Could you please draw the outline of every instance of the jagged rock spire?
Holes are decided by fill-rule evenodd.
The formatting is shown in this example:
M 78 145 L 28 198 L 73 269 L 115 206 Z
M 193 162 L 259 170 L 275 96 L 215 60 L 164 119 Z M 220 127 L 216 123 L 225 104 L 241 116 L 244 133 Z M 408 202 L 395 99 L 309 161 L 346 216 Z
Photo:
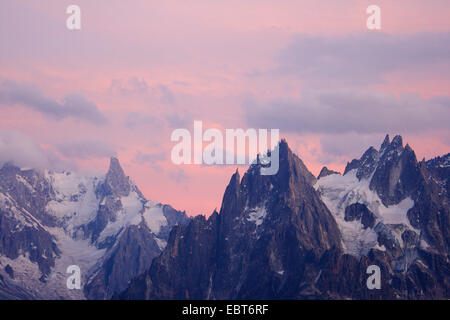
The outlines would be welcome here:
M 109 192 L 117 196 L 126 196 L 130 194 L 131 187 L 129 179 L 125 174 L 120 164 L 118 159 L 115 157 L 111 157 L 110 161 L 110 165 L 105 181 L 105 185 L 108 191 Z
M 390 139 L 389 134 L 387 134 L 384 139 L 381 145 L 380 151 L 384 150 L 390 143 Z

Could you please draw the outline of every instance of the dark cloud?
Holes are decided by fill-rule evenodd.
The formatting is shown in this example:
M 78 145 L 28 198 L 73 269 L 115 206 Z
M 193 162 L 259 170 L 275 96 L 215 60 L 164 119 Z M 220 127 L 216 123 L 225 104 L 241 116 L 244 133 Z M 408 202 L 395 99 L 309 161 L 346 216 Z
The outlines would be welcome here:
M 125 119 L 125 126 L 129 129 L 134 129 L 140 127 L 147 127 L 149 126 L 153 128 L 161 128 L 162 126 L 160 119 L 157 117 L 152 115 L 144 114 L 136 112 L 130 112 Z
M 140 151 L 138 151 L 135 156 L 134 160 L 139 163 L 155 163 L 163 161 L 166 159 L 166 154 L 161 152 L 162 153 L 144 153 Z
M 322 152 L 329 156 L 334 157 L 359 158 L 365 150 L 372 146 L 378 149 L 382 142 L 385 135 L 383 134 L 364 135 L 355 133 L 345 133 L 347 134 L 333 135 L 324 135 L 321 139 L 321 146 Z
M 113 147 L 103 142 L 96 140 L 87 140 L 83 141 L 73 141 L 62 144 L 56 146 L 57 150 L 63 155 L 68 158 L 86 159 L 97 158 L 103 158 L 107 157 L 116 156 L 117 154 Z
M 109 89 L 110 93 L 125 95 L 147 94 L 149 90 L 149 86 L 144 79 L 140 79 L 136 77 L 132 77 L 127 80 L 115 79 L 111 81 L 111 84 Z
M 184 183 L 188 181 L 189 179 L 188 175 L 186 173 L 183 169 L 180 168 L 169 172 L 169 177 L 177 183 Z
M 181 116 L 180 113 L 174 113 L 166 115 L 165 118 L 170 128 L 186 128 L 192 126 L 194 120 L 193 120 L 192 116 L 184 112 Z
M 423 70 L 424 66 L 428 69 L 433 66 L 437 72 L 450 71 L 450 33 L 426 33 L 403 35 L 393 35 L 376 32 L 368 32 L 337 37 L 301 35 L 297 35 L 286 49 L 282 51 L 278 58 L 278 72 L 297 75 L 311 85 L 316 84 L 323 87 L 324 83 L 342 83 L 353 84 L 376 83 L 382 81 L 385 75 L 398 70 L 405 71 Z
M 23 84 L 8 80 L 4 80 L 0 82 L 0 104 L 7 106 L 20 105 L 57 119 L 62 119 L 70 117 L 79 119 L 96 124 L 107 124 L 107 119 L 99 110 L 95 104 L 88 100 L 82 94 L 69 94 L 64 97 L 61 102 L 49 97 L 46 97 L 39 88 L 31 84 Z
M 172 105 L 175 104 L 175 96 L 171 90 L 170 89 L 170 88 L 165 85 L 161 84 L 159 84 L 158 87 L 161 96 L 160 98 L 163 103 L 170 104 Z
M 121 79 L 116 79 L 112 80 L 108 91 L 112 94 L 116 94 L 124 96 L 137 96 L 139 95 L 148 98 L 155 99 L 161 102 L 161 103 L 173 105 L 176 101 L 175 96 L 172 90 L 167 86 L 163 84 L 158 84 L 150 86 L 145 79 L 140 79 L 136 77 L 131 77 L 127 80 Z
M 275 99 L 265 103 L 260 103 L 255 99 L 247 99 L 244 104 L 246 119 L 249 125 L 256 128 L 272 128 L 287 132 L 306 133 L 328 133 L 337 134 L 354 132 L 367 134 L 392 132 L 411 133 L 422 132 L 431 129 L 447 129 L 450 117 L 450 103 L 447 97 L 431 99 L 424 99 L 416 95 L 409 94 L 397 95 L 355 90 L 351 91 L 312 93 L 306 94 L 300 99 Z

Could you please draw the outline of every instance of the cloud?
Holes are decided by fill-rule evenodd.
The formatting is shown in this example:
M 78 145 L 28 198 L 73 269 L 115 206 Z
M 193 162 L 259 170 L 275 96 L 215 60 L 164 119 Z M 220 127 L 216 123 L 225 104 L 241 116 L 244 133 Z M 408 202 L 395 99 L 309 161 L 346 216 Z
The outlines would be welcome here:
M 144 153 L 140 151 L 138 151 L 135 156 L 134 160 L 139 163 L 155 163 L 160 162 L 166 160 L 166 154 L 161 152 L 162 153 Z
M 358 158 L 371 146 L 372 146 L 378 149 L 382 142 L 385 134 L 374 134 L 370 135 L 354 133 L 345 133 L 347 134 L 331 135 L 324 135 L 320 141 L 322 152 L 322 154 L 318 157 L 322 159 L 327 159 L 326 163 L 342 160 L 348 161 L 349 159 Z M 392 135 L 396 135 L 395 131 Z
M 161 84 L 159 84 L 158 87 L 160 95 L 161 102 L 172 105 L 175 104 L 175 96 L 168 86 Z
M 381 82 L 386 74 L 399 70 L 408 71 L 420 70 L 434 66 L 441 70 L 445 68 L 449 72 L 450 54 L 450 33 L 425 33 L 402 35 L 395 35 L 376 32 L 367 32 L 336 37 L 316 36 L 302 34 L 295 36 L 290 45 L 279 54 L 278 61 L 278 72 L 285 74 L 293 74 L 305 80 L 310 84 L 314 83 L 321 86 L 331 81 L 335 83 L 359 84 L 377 83 Z
M 450 118 L 450 100 L 446 97 L 431 99 L 423 99 L 417 95 L 409 94 L 396 95 L 377 92 L 351 91 L 308 93 L 298 100 L 282 98 L 272 100 L 262 104 L 255 99 L 247 99 L 244 103 L 246 121 L 251 126 L 257 128 L 269 128 L 278 129 L 282 131 L 298 133 L 325 133 L 338 134 L 355 132 L 368 134 L 389 132 L 416 133 L 432 129 L 448 129 L 448 122 Z
M 188 175 L 186 173 L 183 169 L 179 168 L 180 169 L 176 169 L 169 172 L 169 177 L 177 183 L 183 183 L 188 181 L 189 179 Z
M 136 77 L 132 77 L 125 81 L 120 79 L 115 79 L 111 81 L 111 84 L 109 89 L 110 93 L 124 95 L 147 94 L 149 89 L 149 87 L 147 83 L 144 79 L 140 80 L 140 79 Z
M 140 79 L 134 76 L 126 80 L 122 79 L 116 79 L 112 80 L 109 89 L 109 93 L 128 97 L 131 96 L 138 96 L 138 95 L 157 100 L 162 103 L 172 105 L 176 102 L 175 96 L 172 90 L 167 86 L 163 84 L 157 84 L 153 86 L 149 86 L 145 79 Z
M 181 115 L 179 111 L 178 113 L 174 113 L 166 115 L 165 118 L 170 128 L 185 128 L 191 126 L 194 120 L 193 119 L 192 115 L 189 114 L 185 112 Z
M 62 144 L 57 145 L 56 148 L 62 155 L 68 158 L 84 159 L 101 158 L 109 157 L 113 156 L 117 156 L 115 149 L 111 146 L 105 143 L 98 140 L 86 140 L 82 141 L 73 141 Z
M 88 100 L 82 94 L 68 94 L 59 102 L 52 98 L 45 96 L 39 88 L 31 84 L 23 84 L 8 80 L 4 80 L 0 82 L 0 103 L 7 106 L 20 105 L 54 118 L 59 119 L 70 117 L 79 119 L 99 125 L 107 124 L 107 120 L 94 103 Z
M 129 129 L 134 129 L 142 126 L 155 128 L 160 129 L 162 126 L 161 122 L 159 118 L 155 116 L 136 112 L 129 112 L 125 119 L 125 127 Z
M 0 130 L 0 165 L 2 166 L 6 163 L 11 163 L 20 167 L 24 167 L 44 169 L 50 167 L 49 161 L 45 153 L 41 147 L 27 136 L 17 131 L 12 131 Z

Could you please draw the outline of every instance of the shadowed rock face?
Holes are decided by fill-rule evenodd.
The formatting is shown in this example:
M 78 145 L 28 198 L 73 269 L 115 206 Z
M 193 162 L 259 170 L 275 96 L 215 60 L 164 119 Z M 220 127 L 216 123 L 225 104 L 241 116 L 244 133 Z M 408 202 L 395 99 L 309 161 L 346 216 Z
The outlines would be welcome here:
M 151 264 L 154 258 L 160 255 L 162 251 L 159 241 L 163 239 L 167 240 L 170 232 L 175 225 L 185 225 L 189 221 L 184 212 L 180 212 L 167 205 L 163 205 L 163 212 L 169 224 L 161 228 L 157 238 L 143 221 L 138 225 L 133 225 L 126 228 L 115 243 L 114 247 L 108 252 L 98 270 L 88 279 L 87 284 L 84 289 L 86 296 L 90 299 L 110 299 L 113 295 L 126 289 L 131 279 L 135 278 L 145 272 Z
M 375 217 L 373 213 L 368 209 L 366 205 L 358 203 L 354 203 L 346 207 L 345 212 L 345 221 L 351 221 L 360 220 L 365 229 L 369 228 L 373 228 L 375 223 Z
M 109 253 L 101 267 L 88 282 L 85 291 L 90 299 L 102 299 L 112 296 L 115 292 L 119 292 L 125 289 L 130 279 L 137 276 L 145 271 L 150 265 L 153 259 L 162 252 L 145 223 L 138 224 L 138 226 L 134 225 L 127 228 L 118 241 L 115 248 Z
M 300 297 L 314 290 L 314 281 L 319 272 L 317 266 L 323 258 L 325 253 L 333 249 L 340 251 L 340 233 L 332 216 L 311 185 L 316 181 L 299 158 L 292 153 L 285 141 L 281 141 L 279 149 L 280 155 L 280 171 L 274 176 L 260 176 L 260 165 L 252 165 L 241 180 L 238 171 L 233 175 L 225 192 L 220 213 L 215 212 L 207 219 L 200 217 L 194 218 L 188 226 L 173 229 L 167 248 L 160 257 L 156 258 L 148 272 L 137 278 L 121 297 L 125 298 L 174 299 L 229 299 L 252 298 L 287 298 Z

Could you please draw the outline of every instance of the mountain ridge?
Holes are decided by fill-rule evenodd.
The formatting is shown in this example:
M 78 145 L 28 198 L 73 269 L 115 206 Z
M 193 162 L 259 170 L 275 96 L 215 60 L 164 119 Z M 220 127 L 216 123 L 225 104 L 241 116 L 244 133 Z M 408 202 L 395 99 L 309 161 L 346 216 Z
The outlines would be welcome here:
M 448 239 L 448 201 L 433 198 L 436 187 L 426 163 L 418 163 L 413 150 L 407 144 L 404 148 L 401 136 L 397 136 L 391 141 L 387 135 L 378 151 L 371 146 L 361 157 L 349 163 L 343 175 L 335 174 L 314 178 L 304 166 L 300 159 L 292 154 L 285 141 L 280 142 L 280 172 L 271 178 L 257 175 L 258 165 L 252 165 L 241 180 L 238 171 L 234 173 L 225 191 L 220 212 L 215 212 L 207 219 L 199 216 L 186 226 L 175 228 L 170 235 L 168 246 L 145 273 L 134 279 L 126 290 L 113 298 L 118 299 L 437 299 L 448 298 L 450 289 L 448 250 L 445 243 Z M 379 266 L 382 273 L 382 289 L 371 291 L 366 287 L 367 267 L 374 264 Z M 321 212 L 312 220 L 304 209 L 312 207 Z M 446 161 L 438 158 L 428 167 L 437 168 Z M 253 221 L 251 230 L 243 220 Z M 285 209 L 300 208 L 298 212 Z M 441 171 L 439 177 L 446 177 Z

